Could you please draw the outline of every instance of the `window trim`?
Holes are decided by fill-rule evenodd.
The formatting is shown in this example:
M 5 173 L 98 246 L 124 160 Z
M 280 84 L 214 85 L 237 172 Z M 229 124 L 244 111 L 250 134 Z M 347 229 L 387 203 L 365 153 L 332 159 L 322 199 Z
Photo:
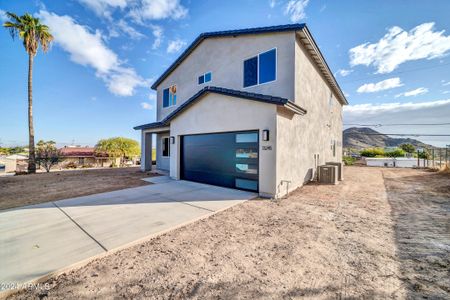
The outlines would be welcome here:
M 206 84 L 206 83 L 211 82 L 213 81 L 212 76 L 212 71 L 206 71 L 206 72 L 201 74 L 197 76 L 197 84 L 198 86 Z M 211 80 L 207 82 L 205 80 L 205 76 L 207 73 L 211 73 Z M 198 81 L 199 77 L 200 77 L 202 76 L 204 77 L 204 81 L 203 83 L 199 83 Z
M 278 51 L 277 47 L 274 47 L 267 50 L 260 52 L 255 55 L 250 56 L 243 59 L 242 62 L 241 66 L 242 70 L 242 81 L 243 89 L 246 89 L 276 82 L 278 79 L 277 72 L 278 74 Z M 262 83 L 259 83 L 259 64 L 260 58 L 259 60 L 260 55 L 267 52 L 271 51 L 275 49 L 275 78 L 274 80 Z M 244 71 L 245 73 L 244 66 L 244 62 L 255 57 L 257 57 L 257 84 L 245 87 L 244 84 L 244 75 L 245 77 Z
M 162 137 L 161 138 L 161 157 L 166 158 L 170 157 L 170 137 L 168 136 L 164 136 Z M 167 149 L 168 154 L 167 156 L 165 155 L 164 154 L 165 140 L 167 140 L 168 150 Z
M 172 84 L 167 87 L 162 89 L 162 107 L 163 109 L 167 109 L 177 105 L 176 103 L 174 104 L 170 104 L 170 88 L 173 86 L 175 86 L 177 90 L 177 84 Z M 169 91 L 169 104 L 168 106 L 164 106 L 164 92 L 167 88 Z M 177 94 L 176 92 L 175 96 Z

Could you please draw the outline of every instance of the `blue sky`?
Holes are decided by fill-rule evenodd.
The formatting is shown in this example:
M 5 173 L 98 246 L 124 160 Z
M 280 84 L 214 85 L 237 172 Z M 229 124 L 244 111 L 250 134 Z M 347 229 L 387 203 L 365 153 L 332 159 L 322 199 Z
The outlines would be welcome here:
M 4 11 L 10 11 L 20 15 L 29 12 L 41 18 L 52 30 L 56 40 L 50 52 L 37 54 L 34 67 L 34 108 L 36 139 L 52 139 L 62 144 L 94 145 L 98 139 L 114 136 L 124 136 L 139 139 L 139 134 L 132 126 L 155 121 L 155 95 L 149 86 L 200 32 L 306 22 L 350 103 L 345 112 L 345 123 L 407 123 L 450 122 L 450 32 L 450 1 L 396 1 L 252 0 L 231 1 L 125 0 L 80 0 L 52 1 L 24 0 L 10 1 L 0 0 L 0 19 L 5 22 Z M 27 57 L 22 45 L 18 40 L 13 41 L 3 28 L 0 32 L 0 143 L 4 145 L 27 144 Z M 450 133 L 450 126 L 427 126 L 406 127 L 377 127 L 383 133 Z M 450 144 L 447 138 L 422 138 L 421 140 L 439 145 Z

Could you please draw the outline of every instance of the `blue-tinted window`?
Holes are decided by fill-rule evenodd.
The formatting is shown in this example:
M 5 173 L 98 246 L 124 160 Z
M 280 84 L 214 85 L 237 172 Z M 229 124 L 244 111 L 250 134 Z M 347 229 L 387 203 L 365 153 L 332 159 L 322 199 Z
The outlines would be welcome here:
M 237 134 L 236 135 L 236 143 L 254 143 L 258 142 L 258 134 L 256 133 L 239 133 Z
M 211 72 L 209 72 L 205 74 L 204 77 L 204 82 L 208 82 L 211 81 L 212 77 Z
M 235 180 L 235 184 L 236 188 L 238 188 L 250 190 L 257 191 L 258 189 L 258 182 L 254 180 L 250 180 L 237 178 Z
M 265 83 L 267 82 L 274 81 L 276 78 L 276 51 L 277 50 L 273 49 L 271 50 L 266 52 L 259 55 L 259 84 Z
M 252 86 L 257 84 L 258 68 L 258 58 L 256 55 L 255 57 L 248 59 L 244 61 L 244 87 Z
M 205 82 L 205 78 L 204 75 L 202 75 L 198 77 L 198 84 L 203 84 Z
M 248 149 L 236 149 L 236 158 L 258 158 L 258 153 L 256 149 L 250 148 Z
M 257 174 L 258 172 L 257 165 L 255 164 L 237 163 L 236 166 L 236 171 L 239 172 L 249 174 Z
M 163 90 L 163 107 L 169 107 L 175 105 L 176 105 L 176 85 L 173 85 Z
M 168 107 L 169 105 L 169 88 L 163 90 L 163 107 Z

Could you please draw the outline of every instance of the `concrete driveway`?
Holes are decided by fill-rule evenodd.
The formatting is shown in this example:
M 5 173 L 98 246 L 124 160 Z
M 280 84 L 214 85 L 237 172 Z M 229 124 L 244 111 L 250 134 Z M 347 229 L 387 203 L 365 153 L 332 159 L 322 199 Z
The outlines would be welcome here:
M 147 180 L 156 183 L 151 185 L 80 197 L 1 211 L 0 216 L 0 281 L 2 289 L 32 280 L 81 261 L 144 238 L 193 221 L 257 196 L 253 193 L 185 181 L 174 181 L 166 177 L 154 177 Z

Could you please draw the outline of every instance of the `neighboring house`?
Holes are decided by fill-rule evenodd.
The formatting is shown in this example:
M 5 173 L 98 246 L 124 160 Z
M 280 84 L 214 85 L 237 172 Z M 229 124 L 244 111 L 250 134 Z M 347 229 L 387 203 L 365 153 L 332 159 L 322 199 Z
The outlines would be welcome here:
M 12 173 L 16 171 L 17 167 L 17 161 L 16 159 L 5 156 L 0 156 L 0 174 L 7 173 Z
M 157 80 L 152 87 L 157 93 L 157 111 L 156 122 L 134 127 L 142 133 L 142 151 L 141 170 L 151 170 L 152 135 L 156 134 L 156 169 L 167 170 L 172 178 L 188 180 L 258 192 L 262 197 L 279 197 L 314 178 L 317 166 L 329 161 L 341 162 L 342 158 L 342 107 L 347 101 L 305 24 L 293 24 L 280 26 L 206 33 L 201 34 Z
M 28 156 L 23 155 L 19 154 L 11 154 L 13 155 L 5 156 L 0 156 L 0 173 L 13 173 L 17 171 L 19 172 L 24 171 L 27 169 L 28 163 Z
M 79 147 L 67 146 L 59 149 L 60 153 L 60 166 L 64 167 L 70 164 L 74 164 L 79 167 L 109 167 L 114 163 L 118 166 L 120 162 L 119 158 L 114 159 L 109 157 L 105 154 L 96 153 L 95 148 L 91 147 Z

